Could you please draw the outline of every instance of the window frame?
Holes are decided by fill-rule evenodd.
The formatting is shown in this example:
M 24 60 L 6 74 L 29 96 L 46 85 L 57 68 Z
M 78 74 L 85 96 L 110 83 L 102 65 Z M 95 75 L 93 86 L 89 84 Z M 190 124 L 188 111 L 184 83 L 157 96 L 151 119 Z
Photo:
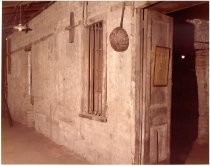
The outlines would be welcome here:
M 87 24 L 88 26 L 82 28 L 82 35 L 81 33 L 82 42 L 81 40 L 82 46 L 82 85 L 82 93 L 81 108 L 81 112 L 79 113 L 79 117 L 85 118 L 102 122 L 107 122 L 107 110 L 106 112 L 107 104 L 107 56 L 106 58 L 107 53 L 106 48 L 107 50 L 107 42 L 106 23 L 106 15 L 102 15 L 104 16 L 95 17 L 87 20 Z M 89 52 L 89 28 L 94 24 L 99 22 L 102 22 L 102 47 L 103 53 L 102 51 L 103 58 L 102 63 L 103 61 L 102 68 L 102 72 L 101 76 L 102 82 L 101 105 L 101 109 L 102 115 L 100 116 L 88 113 L 90 104 L 89 101 L 89 76 L 90 70 L 89 61 L 90 57 Z

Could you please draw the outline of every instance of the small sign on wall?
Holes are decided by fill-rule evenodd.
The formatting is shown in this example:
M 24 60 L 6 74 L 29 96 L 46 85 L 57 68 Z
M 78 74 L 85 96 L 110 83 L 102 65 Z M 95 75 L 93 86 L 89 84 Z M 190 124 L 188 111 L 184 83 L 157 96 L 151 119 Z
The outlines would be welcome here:
M 164 47 L 156 46 L 155 55 L 154 73 L 153 85 L 156 86 L 167 86 L 168 82 L 169 65 L 170 53 L 170 48 Z

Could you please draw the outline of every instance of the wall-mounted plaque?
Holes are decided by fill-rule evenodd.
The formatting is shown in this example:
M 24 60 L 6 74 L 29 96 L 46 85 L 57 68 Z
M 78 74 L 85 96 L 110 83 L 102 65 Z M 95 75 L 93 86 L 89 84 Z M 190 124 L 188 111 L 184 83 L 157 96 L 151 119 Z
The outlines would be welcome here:
M 170 48 L 163 47 L 157 46 L 156 45 L 155 56 L 154 73 L 153 85 L 156 86 L 167 86 L 168 80 L 169 65 L 170 53 Z

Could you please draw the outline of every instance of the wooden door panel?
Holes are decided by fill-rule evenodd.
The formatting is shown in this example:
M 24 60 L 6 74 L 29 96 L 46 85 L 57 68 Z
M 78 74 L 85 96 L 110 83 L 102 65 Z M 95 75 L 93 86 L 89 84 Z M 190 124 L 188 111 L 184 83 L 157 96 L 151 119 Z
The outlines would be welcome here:
M 165 106 L 160 107 L 160 106 L 157 107 L 153 106 L 155 107 L 150 107 L 150 125 L 153 126 L 154 126 L 162 124 L 167 124 L 168 120 L 167 121 L 167 116 L 168 108 Z
M 170 27 L 169 26 L 169 22 L 167 23 L 156 20 L 155 16 L 152 20 L 151 24 L 152 28 L 151 36 L 152 38 L 152 46 L 157 45 L 162 46 L 169 47 L 170 43 L 169 42 L 169 31 Z
M 170 152 L 170 129 L 171 95 L 171 79 L 172 47 L 173 19 L 168 16 L 162 14 L 157 12 L 146 9 L 144 12 L 145 17 L 144 24 L 144 60 L 145 67 L 144 73 L 145 77 L 144 78 L 146 90 L 145 91 L 145 106 L 144 131 L 143 138 L 144 142 L 143 155 L 143 163 L 158 163 L 169 162 Z M 154 83 L 154 74 L 157 73 L 155 70 L 166 71 L 158 74 L 155 79 L 162 78 L 166 78 L 165 81 L 163 79 L 164 84 L 156 85 Z M 158 67 L 154 68 L 157 60 L 160 60 Z M 157 53 L 157 47 L 163 52 Z M 161 59 L 156 59 L 158 55 Z M 164 77 L 160 74 L 165 74 Z
M 167 143 L 166 145 L 167 139 L 167 124 L 162 124 L 164 125 L 157 125 L 150 128 L 150 148 L 153 150 L 150 150 L 150 163 L 155 164 L 165 160 L 167 157 Z

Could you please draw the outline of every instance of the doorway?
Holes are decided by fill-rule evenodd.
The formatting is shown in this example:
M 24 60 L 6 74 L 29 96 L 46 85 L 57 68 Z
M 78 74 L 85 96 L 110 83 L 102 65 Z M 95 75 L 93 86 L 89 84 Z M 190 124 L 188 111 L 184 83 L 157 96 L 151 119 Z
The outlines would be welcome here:
M 198 85 L 196 76 L 195 59 L 196 54 L 195 41 L 195 27 L 190 21 L 195 19 L 208 20 L 208 2 L 203 4 L 199 5 L 175 12 L 168 14 L 170 16 L 174 18 L 173 46 L 173 54 L 172 77 L 172 94 L 171 117 L 171 160 L 170 158 L 172 164 L 185 164 L 187 159 L 198 136 L 199 107 L 198 104 Z
M 183 164 L 185 163 L 192 149 L 194 143 L 198 136 L 199 129 L 198 89 L 195 65 L 195 57 L 196 52 L 195 45 L 195 26 L 191 21 L 195 19 L 208 19 L 208 2 L 189 1 L 189 2 L 168 2 L 159 2 L 151 5 L 139 10 L 139 28 L 140 32 L 138 57 L 140 62 L 137 69 L 141 73 L 137 80 L 139 84 L 139 101 L 137 107 L 137 111 L 136 122 L 139 126 L 140 132 L 136 132 L 136 145 L 140 145 L 136 147 L 136 163 L 145 164 L 158 164 L 162 163 Z M 163 71 L 168 71 L 167 82 L 158 86 L 155 85 L 154 77 L 156 72 L 155 64 L 160 56 L 162 57 L 158 67 Z M 160 72 L 158 78 L 162 80 L 164 73 Z M 168 62 L 166 57 L 171 57 Z M 169 65 L 169 68 L 164 68 Z

